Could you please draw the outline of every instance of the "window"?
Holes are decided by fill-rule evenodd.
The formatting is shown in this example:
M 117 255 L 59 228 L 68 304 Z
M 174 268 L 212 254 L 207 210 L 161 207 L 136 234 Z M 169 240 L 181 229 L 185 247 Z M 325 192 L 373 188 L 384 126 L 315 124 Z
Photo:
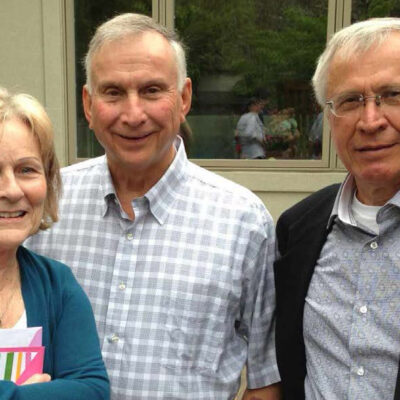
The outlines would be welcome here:
M 375 17 L 400 17 L 400 1 L 398 0 L 389 1 L 385 0 L 375 0 L 371 1 L 359 0 L 353 0 L 352 4 L 351 23 Z
M 74 1 L 74 8 L 75 34 L 75 60 L 76 84 L 77 142 L 77 158 L 88 158 L 97 156 L 104 153 L 103 149 L 89 129 L 84 115 L 81 96 L 83 86 L 86 80 L 83 65 L 83 59 L 87 51 L 89 42 L 97 26 L 113 16 L 120 13 L 129 12 L 137 12 L 151 16 L 152 0 L 96 0 L 94 1 Z
M 321 111 L 314 100 L 310 82 L 315 66 L 316 59 L 324 47 L 327 33 L 344 26 L 339 16 L 350 14 L 350 6 L 343 14 L 344 0 L 233 0 L 228 2 L 205 0 L 89 0 L 74 2 L 73 19 L 75 42 L 75 59 L 74 72 L 75 76 L 76 118 L 72 125 L 76 127 L 76 135 L 71 140 L 70 163 L 102 154 L 103 150 L 88 127 L 82 111 L 81 90 L 85 80 L 82 62 L 89 40 L 98 24 L 118 13 L 125 12 L 138 12 L 146 14 L 177 30 L 188 48 L 188 71 L 193 83 L 193 106 L 187 118 L 193 134 L 193 140 L 188 151 L 190 157 L 205 167 L 242 169 L 287 168 L 300 167 L 309 169 L 336 167 L 336 158 L 331 148 L 329 134 Z M 253 160 L 243 153 L 243 143 L 235 135 L 239 136 L 238 121 L 247 111 L 249 103 L 253 98 L 261 100 L 261 107 L 257 112 L 262 122 L 263 135 L 262 146 L 266 160 Z
M 193 158 L 206 159 L 263 158 L 272 159 L 321 159 L 323 116 L 314 100 L 310 82 L 318 55 L 322 52 L 326 41 L 328 2 L 324 0 L 301 1 L 285 0 L 233 0 L 228 2 L 204 0 L 175 0 L 175 27 L 188 47 L 188 73 L 193 82 L 193 103 L 188 119 L 193 132 L 193 142 L 188 154 Z M 259 128 L 255 121 L 258 113 L 264 134 L 255 136 Z M 248 114 L 239 121 L 240 116 L 250 111 L 254 118 L 247 118 Z

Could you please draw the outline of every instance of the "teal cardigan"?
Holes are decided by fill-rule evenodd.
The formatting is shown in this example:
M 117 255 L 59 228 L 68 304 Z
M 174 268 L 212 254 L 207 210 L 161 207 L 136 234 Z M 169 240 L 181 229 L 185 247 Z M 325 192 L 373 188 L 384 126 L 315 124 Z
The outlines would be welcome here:
M 45 348 L 44 371 L 52 376 L 52 382 L 18 386 L 11 382 L 0 381 L 0 400 L 44 400 L 48 399 L 67 400 L 108 400 L 110 396 L 108 379 L 102 358 L 95 323 L 91 306 L 87 297 L 77 282 L 69 268 L 63 264 L 48 258 L 40 256 L 21 246 L 18 250 L 17 257 L 20 266 L 22 293 L 26 311 L 28 327 L 43 326 L 43 344 Z

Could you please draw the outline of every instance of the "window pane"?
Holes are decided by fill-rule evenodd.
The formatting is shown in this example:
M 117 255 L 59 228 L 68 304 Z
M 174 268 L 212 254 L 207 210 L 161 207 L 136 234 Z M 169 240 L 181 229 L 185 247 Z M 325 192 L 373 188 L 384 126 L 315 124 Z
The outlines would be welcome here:
M 137 12 L 151 16 L 151 8 L 152 0 L 84 0 L 86 1 L 76 0 L 74 4 L 75 28 L 75 49 L 76 71 L 77 127 L 77 158 L 85 158 L 94 157 L 104 153 L 103 149 L 98 143 L 93 134 L 89 129 L 83 111 L 81 96 L 83 86 L 85 82 L 85 75 L 82 63 L 83 58 L 87 51 L 88 44 L 97 26 L 106 20 L 117 14 L 127 12 Z
M 175 0 L 175 26 L 188 48 L 188 72 L 193 82 L 193 106 L 187 119 L 193 131 L 193 139 L 189 152 L 190 158 L 251 158 L 264 153 L 267 159 L 321 159 L 322 114 L 314 101 L 310 83 L 317 58 L 322 51 L 326 42 L 327 0 L 234 0 L 226 1 L 204 0 Z M 265 107 L 252 107 L 252 112 L 237 125 L 240 117 L 248 111 L 247 105 L 253 97 L 261 99 Z M 259 112 L 263 125 L 260 130 L 261 121 L 255 117 Z M 234 136 L 237 127 L 238 139 Z
M 400 17 L 400 1 L 398 0 L 386 1 L 388 0 L 374 0 L 370 1 L 360 0 L 352 0 L 352 23 L 370 18 L 377 17 Z

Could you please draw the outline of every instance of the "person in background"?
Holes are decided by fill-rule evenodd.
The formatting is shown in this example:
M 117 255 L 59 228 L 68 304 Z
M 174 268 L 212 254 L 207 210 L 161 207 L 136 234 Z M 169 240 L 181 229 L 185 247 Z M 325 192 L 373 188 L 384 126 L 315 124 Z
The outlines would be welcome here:
M 249 159 L 261 159 L 265 158 L 265 150 L 264 146 L 265 140 L 265 128 L 259 116 L 259 115 L 265 104 L 258 98 L 254 97 L 249 100 L 247 107 L 247 112 L 241 116 L 237 124 L 235 132 L 235 139 L 240 147 L 240 158 Z
M 283 142 L 288 147 L 282 151 L 282 158 L 295 158 L 297 151 L 297 141 L 300 136 L 300 133 L 298 129 L 298 124 L 295 118 L 295 108 L 290 107 L 279 110 L 275 113 L 272 120 L 271 119 L 268 131 L 274 135 L 272 136 L 280 137 Z
M 248 388 L 244 399 L 277 399 L 279 395 L 278 376 L 275 357 L 274 324 L 275 295 L 272 268 L 275 244 L 273 222 L 262 202 L 251 192 L 190 162 L 178 133 L 191 104 L 191 80 L 187 78 L 184 49 L 175 34 L 146 16 L 137 14 L 125 14 L 114 17 L 99 27 L 91 41 L 86 59 L 87 82 L 83 89 L 84 111 L 90 127 L 105 150 L 106 155 L 62 169 L 64 188 L 60 209 L 60 221 L 48 232 L 37 235 L 29 241 L 29 247 L 55 255 L 70 263 L 91 299 L 97 321 L 103 354 L 110 377 L 113 400 L 174 399 L 233 399 L 239 387 L 241 371 L 246 364 Z
M 338 400 L 347 399 L 400 399 L 399 359 L 400 337 L 400 265 L 399 261 L 400 207 L 400 18 L 379 18 L 356 23 L 336 33 L 329 41 L 319 60 L 313 79 L 314 90 L 320 106 L 328 108 L 328 120 L 337 153 L 349 173 L 342 184 L 330 186 L 315 193 L 284 213 L 276 224 L 279 255 L 275 265 L 275 276 L 277 296 L 277 316 L 276 335 L 278 365 L 281 374 L 284 399 L 320 399 Z
M 193 132 L 187 120 L 186 119 L 180 124 L 179 135 L 182 139 L 183 143 L 184 144 L 186 153 L 189 153 L 191 146 L 193 142 Z
M 309 143 L 310 155 L 312 159 L 320 159 L 322 151 L 322 145 L 323 125 L 324 115 L 323 111 L 320 111 L 311 126 L 308 136 Z
M 263 125 L 267 125 L 265 119 L 268 119 L 270 111 L 269 102 L 270 94 L 269 92 L 265 90 L 261 90 L 259 95 L 257 97 L 259 98 L 260 106 L 260 110 L 258 113 L 258 115 Z
M 21 245 L 24 240 L 38 231 L 46 229 L 57 220 L 58 196 L 61 187 L 58 165 L 54 150 L 52 125 L 45 111 L 35 98 L 25 94 L 10 95 L 6 89 L 0 88 L 0 313 L 0 329 L 13 328 L 42 327 L 43 343 L 45 350 L 43 374 L 36 374 L 20 386 L 10 381 L 0 380 L 0 396 L 2 400 L 40 400 L 44 399 L 109 400 L 109 384 L 102 358 L 92 310 L 89 301 L 68 267 L 61 263 L 34 253 Z

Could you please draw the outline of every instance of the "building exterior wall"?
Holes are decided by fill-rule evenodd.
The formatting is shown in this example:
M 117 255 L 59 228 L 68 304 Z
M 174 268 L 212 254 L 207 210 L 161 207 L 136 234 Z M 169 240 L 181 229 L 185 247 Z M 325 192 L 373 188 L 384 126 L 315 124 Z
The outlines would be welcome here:
M 64 166 L 67 162 L 67 133 L 68 129 L 66 117 L 67 113 L 66 102 L 67 94 L 66 90 L 64 20 L 64 0 L 2 0 L 0 15 L 0 51 L 2 55 L 2 61 L 0 65 L 0 85 L 17 92 L 26 92 L 38 98 L 46 108 L 54 125 L 56 148 L 60 161 Z

